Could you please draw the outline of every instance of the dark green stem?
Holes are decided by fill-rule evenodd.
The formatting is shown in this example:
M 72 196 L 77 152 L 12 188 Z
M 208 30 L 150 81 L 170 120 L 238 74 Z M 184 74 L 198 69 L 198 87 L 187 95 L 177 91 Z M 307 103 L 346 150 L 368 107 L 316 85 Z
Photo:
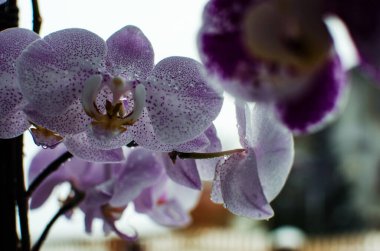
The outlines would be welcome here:
M 1 139 L 0 142 L 1 153 L 0 166 L 0 196 L 1 200 L 0 211 L 0 242 L 2 247 L 6 247 L 7 250 L 12 251 L 18 250 L 20 244 L 18 238 L 16 228 L 16 194 L 17 180 L 16 176 L 17 172 L 16 170 L 22 161 L 22 137 L 19 137 L 11 139 Z
M 31 184 L 28 189 L 26 193 L 26 197 L 30 197 L 35 190 L 47 177 L 58 169 L 61 165 L 63 163 L 73 156 L 70 152 L 66 152 L 63 154 L 49 165 L 48 167 L 43 170 L 41 174 L 37 176 L 37 177 Z
M 32 0 L 33 18 L 33 31 L 37 33 L 41 32 L 40 31 L 41 26 L 42 22 L 42 17 L 41 19 L 39 8 L 38 1 L 36 0 Z
M 21 134 L 20 139 L 19 146 L 19 150 L 18 148 L 20 154 L 17 155 L 17 164 L 15 169 L 16 173 L 16 198 L 20 223 L 20 224 L 22 251 L 30 251 L 30 236 L 29 232 L 28 211 L 28 203 L 26 195 L 25 197 L 26 189 L 25 191 L 24 175 L 22 153 L 23 141 L 23 137 Z
M 63 215 L 74 208 L 84 199 L 85 195 L 84 193 L 77 191 L 75 191 L 74 196 L 66 201 L 46 226 L 43 232 L 38 240 L 35 244 L 32 249 L 32 251 L 39 251 L 42 245 L 46 239 L 49 233 L 49 232 L 54 224 L 59 218 L 59 217 Z

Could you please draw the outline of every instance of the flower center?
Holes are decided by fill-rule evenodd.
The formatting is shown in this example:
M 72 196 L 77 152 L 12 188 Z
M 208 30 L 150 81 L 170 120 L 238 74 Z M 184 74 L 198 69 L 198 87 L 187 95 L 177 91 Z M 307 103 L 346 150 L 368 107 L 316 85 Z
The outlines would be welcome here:
M 106 99 L 104 112 L 101 112 L 96 105 L 96 100 L 103 86 L 103 77 L 100 75 L 94 75 L 86 80 L 82 96 L 82 104 L 86 114 L 92 118 L 91 127 L 97 137 L 102 138 L 108 138 L 116 136 L 126 131 L 128 126 L 132 125 L 141 117 L 145 103 L 146 94 L 145 87 L 141 84 L 134 85 L 137 83 L 127 81 L 123 78 L 119 76 L 112 79 L 108 85 L 113 95 L 112 101 Z M 127 107 L 131 102 L 133 99 L 133 109 L 128 113 Z M 128 100 L 128 95 L 132 95 L 132 100 Z
M 331 39 L 321 13 L 318 10 L 318 6 L 311 4 L 314 1 L 286 0 L 273 0 L 254 5 L 248 10 L 243 21 L 243 41 L 249 52 L 255 57 L 272 62 L 284 65 L 290 66 L 301 73 L 305 72 L 308 73 L 313 72 L 320 67 L 330 54 L 331 46 Z

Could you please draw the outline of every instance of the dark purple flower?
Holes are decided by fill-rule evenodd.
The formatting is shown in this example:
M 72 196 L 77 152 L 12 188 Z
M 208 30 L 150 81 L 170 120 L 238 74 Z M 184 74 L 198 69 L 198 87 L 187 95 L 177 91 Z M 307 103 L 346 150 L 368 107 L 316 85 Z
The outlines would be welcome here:
M 272 103 L 279 118 L 288 128 L 297 133 L 306 133 L 318 128 L 336 112 L 346 85 L 344 74 L 340 61 L 334 50 L 332 40 L 324 21 L 324 6 L 321 1 L 275 0 L 211 0 L 205 8 L 203 18 L 203 25 L 199 34 L 198 44 L 202 60 L 207 68 L 209 77 L 216 87 L 221 87 L 235 96 L 246 101 L 252 101 Z
M 375 0 L 349 0 L 345 1 L 335 0 L 325 1 L 325 6 L 326 12 L 336 15 L 342 20 L 347 27 L 350 34 L 357 48 L 362 66 L 368 72 L 380 83 L 380 2 Z

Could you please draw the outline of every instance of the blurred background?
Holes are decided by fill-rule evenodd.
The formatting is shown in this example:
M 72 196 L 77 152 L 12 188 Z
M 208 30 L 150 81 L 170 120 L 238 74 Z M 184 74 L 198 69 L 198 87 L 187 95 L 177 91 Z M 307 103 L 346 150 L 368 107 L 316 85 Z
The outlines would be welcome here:
M 323 130 L 308 136 L 295 137 L 296 156 L 293 169 L 283 191 L 272 204 L 276 215 L 268 221 L 256 221 L 249 219 L 235 217 L 220 205 L 213 204 L 209 198 L 210 184 L 204 183 L 204 191 L 199 204 L 193 211 L 193 224 L 186 229 L 176 230 L 165 229 L 156 225 L 143 215 L 139 215 L 129 210 L 118 223 L 122 230 L 124 221 L 128 226 L 133 226 L 141 235 L 141 243 L 133 244 L 122 243 L 114 236 L 104 237 L 101 228 L 101 224 L 95 224 L 95 231 L 91 237 L 84 233 L 83 216 L 78 210 L 70 221 L 63 218 L 54 226 L 46 243 L 42 250 L 216 250 L 380 250 L 380 236 L 377 232 L 380 222 L 380 94 L 368 78 L 353 68 L 350 72 L 351 89 L 339 117 Z M 106 39 L 114 32 L 126 25 L 137 25 L 150 40 L 155 51 L 156 62 L 168 56 L 186 56 L 199 60 L 196 44 L 196 36 L 201 23 L 202 10 L 207 0 L 111 0 L 105 1 L 83 0 L 39 0 L 40 9 L 43 20 L 41 34 L 43 36 L 60 29 L 76 27 L 88 29 Z M 220 115 L 215 123 L 225 151 L 239 147 L 233 103 L 232 98 L 226 96 L 226 102 Z M 59 206 L 59 198 L 67 194 L 68 186 L 61 186 L 44 207 L 30 212 L 30 223 L 32 239 L 36 240 L 46 224 Z M 347 69 L 355 65 L 354 53 L 345 32 L 338 23 L 332 19 L 331 24 Z M 19 0 L 20 16 L 20 27 L 32 28 L 31 0 Z M 26 169 L 34 154 L 39 150 L 32 141 L 28 134 L 25 152 L 25 163 Z

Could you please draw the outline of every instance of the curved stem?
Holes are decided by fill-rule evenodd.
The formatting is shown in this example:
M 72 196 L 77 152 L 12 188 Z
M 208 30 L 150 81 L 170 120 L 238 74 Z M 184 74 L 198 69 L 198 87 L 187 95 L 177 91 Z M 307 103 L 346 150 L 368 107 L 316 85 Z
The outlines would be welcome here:
M 30 197 L 35 190 L 47 177 L 58 169 L 61 165 L 63 163 L 73 156 L 70 152 L 66 152 L 63 154 L 49 165 L 48 167 L 44 169 L 40 175 L 32 182 L 28 189 L 26 193 L 26 198 Z
M 77 191 L 73 191 L 75 192 L 74 197 L 73 197 L 66 201 L 64 205 L 63 205 L 49 222 L 46 226 L 43 232 L 38 240 L 35 244 L 32 249 L 32 251 L 39 251 L 42 245 L 46 239 L 50 230 L 59 217 L 63 215 L 75 207 L 84 199 L 85 195 L 84 193 Z
M 240 153 L 245 151 L 245 149 L 236 149 L 232 150 L 217 152 L 207 153 L 187 152 L 181 152 L 173 151 L 169 153 L 169 157 L 171 158 L 174 163 L 177 157 L 181 159 L 207 159 L 221 157 L 227 156 L 236 153 Z

